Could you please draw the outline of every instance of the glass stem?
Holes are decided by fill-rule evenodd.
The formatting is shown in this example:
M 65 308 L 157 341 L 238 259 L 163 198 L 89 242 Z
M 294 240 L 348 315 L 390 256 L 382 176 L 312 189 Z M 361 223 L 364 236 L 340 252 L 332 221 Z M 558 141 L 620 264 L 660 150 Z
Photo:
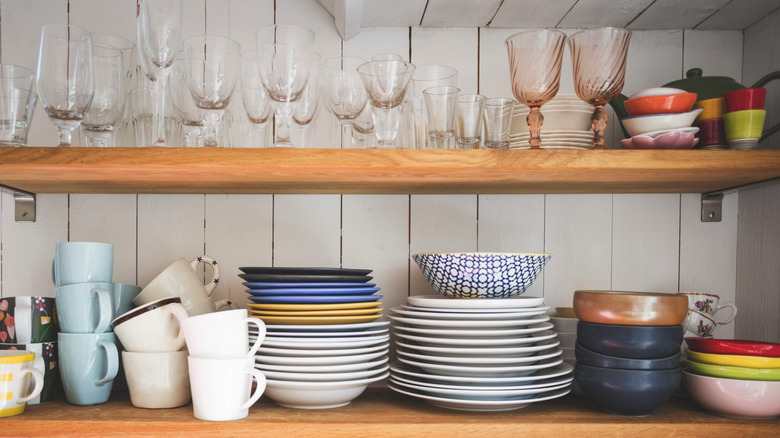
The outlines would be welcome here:
M 290 123 L 292 116 L 292 106 L 290 102 L 281 102 L 276 106 L 275 117 L 275 127 L 274 144 L 279 146 L 292 147 L 290 131 Z
M 540 107 L 535 106 L 530 108 L 530 111 L 527 117 L 527 123 L 530 133 L 529 143 L 531 148 L 536 149 L 540 148 L 541 142 L 540 133 L 544 118 L 540 111 Z
M 154 146 L 164 147 L 168 145 L 165 138 L 166 137 L 165 126 L 166 122 L 165 117 L 165 100 L 167 81 L 170 72 L 170 68 L 161 68 L 157 76 L 157 80 L 153 83 L 153 87 L 155 95 L 155 109 L 153 117 L 154 133 L 154 138 L 156 139 L 153 145 Z
M 72 137 L 73 127 L 65 125 L 67 126 L 60 126 L 58 130 L 59 144 L 58 146 L 65 147 L 72 146 Z
M 594 132 L 594 149 L 605 149 L 604 144 L 605 140 L 604 133 L 607 124 L 608 114 L 604 108 L 604 104 L 597 104 L 591 117 L 592 128 Z
M 183 124 L 182 126 L 184 133 L 184 147 L 198 147 L 203 146 L 203 142 L 202 135 L 203 127 L 200 125 L 189 125 Z
M 380 108 L 374 107 L 373 116 L 375 132 L 378 142 L 378 147 L 383 148 L 391 148 L 395 147 L 396 140 L 401 117 L 401 107 L 397 106 L 392 108 Z
M 250 143 L 248 147 L 258 148 L 262 148 L 266 146 L 266 130 L 267 122 L 259 123 L 250 122 Z
M 345 149 L 353 147 L 352 140 L 352 125 L 351 121 L 341 120 L 341 147 Z
M 218 126 L 225 110 L 204 110 L 203 113 L 204 120 L 203 131 L 203 143 L 204 147 L 218 147 Z

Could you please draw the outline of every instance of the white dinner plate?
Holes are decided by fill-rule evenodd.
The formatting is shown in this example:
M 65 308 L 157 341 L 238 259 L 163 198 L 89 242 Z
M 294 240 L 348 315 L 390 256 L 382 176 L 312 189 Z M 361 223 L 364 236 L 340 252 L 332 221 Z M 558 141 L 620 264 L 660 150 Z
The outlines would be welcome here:
M 483 384 L 471 384 L 443 383 L 431 382 L 430 379 L 418 377 L 399 372 L 396 368 L 391 367 L 391 375 L 393 379 L 411 384 L 418 385 L 421 389 L 426 388 L 448 389 L 465 391 L 470 390 L 483 390 L 487 391 L 498 390 L 504 390 L 506 391 L 524 389 L 535 389 L 548 388 L 560 385 L 571 384 L 574 379 L 574 373 L 569 373 L 560 377 L 547 378 L 529 382 L 509 383 Z
M 551 330 L 547 330 L 524 337 L 508 337 L 486 338 L 459 338 L 435 337 L 411 335 L 406 333 L 396 332 L 396 336 L 420 345 L 439 346 L 478 347 L 495 347 L 497 346 L 510 347 L 531 346 L 543 341 L 557 338 L 557 333 Z
M 564 362 L 558 365 L 540 370 L 527 376 L 505 377 L 491 377 L 455 376 L 430 373 L 408 365 L 398 362 L 394 362 L 390 366 L 392 372 L 396 374 L 400 374 L 416 380 L 444 384 L 469 385 L 511 385 L 536 384 L 548 381 L 550 379 L 568 376 L 573 376 L 574 365 Z
M 301 325 L 296 325 L 292 324 L 288 325 L 280 325 L 266 324 L 266 328 L 268 332 L 292 332 L 290 331 L 303 332 L 309 331 L 328 332 L 355 331 L 369 329 L 380 327 L 384 327 L 389 325 L 389 321 L 372 321 L 374 322 L 347 324 L 334 324 L 312 325 L 307 324 Z
M 554 330 L 554 324 L 547 322 L 542 322 L 528 327 L 515 329 L 477 329 L 465 330 L 454 328 L 440 328 L 414 327 L 398 325 L 393 327 L 396 332 L 406 333 L 413 335 L 432 337 L 465 338 L 480 338 L 478 339 L 491 338 L 520 337 L 528 336 L 532 334 L 547 330 Z
M 560 342 L 556 339 L 553 339 L 526 346 L 509 347 L 451 346 L 422 345 L 397 339 L 395 340 L 396 345 L 414 350 L 444 356 L 477 357 L 522 357 L 527 356 L 559 346 Z
M 400 393 L 414 397 L 423 399 L 430 404 L 436 406 L 449 409 L 468 411 L 490 412 L 514 410 L 526 407 L 533 403 L 550 400 L 561 397 L 569 393 L 572 389 L 568 388 L 559 390 L 548 393 L 542 393 L 532 398 L 517 400 L 503 400 L 499 401 L 489 400 L 464 400 L 433 396 L 421 393 L 417 391 L 401 388 L 392 382 L 387 385 L 393 390 Z
M 543 360 L 549 359 L 561 356 L 563 351 L 559 348 L 555 348 L 550 350 L 527 356 L 519 357 L 495 357 L 473 356 L 441 356 L 414 352 L 404 349 L 398 349 L 396 350 L 399 357 L 406 357 L 412 360 L 424 361 L 433 363 L 437 363 L 459 365 L 521 365 L 538 363 Z
M 344 365 L 354 363 L 364 363 L 381 357 L 389 353 L 389 348 L 362 354 L 345 355 L 309 356 L 302 357 L 294 356 L 282 356 L 268 355 L 264 354 L 255 356 L 255 363 L 261 364 L 278 365 L 284 366 L 291 365 L 310 365 L 314 366 L 333 365 Z
M 371 361 L 346 364 L 339 364 L 325 365 L 321 364 L 291 365 L 276 365 L 264 363 L 259 363 L 255 360 L 255 368 L 264 371 L 271 371 L 291 373 L 340 373 L 360 371 L 364 371 L 384 365 L 389 361 L 386 356 Z
M 495 309 L 518 308 L 536 307 L 543 304 L 543 298 L 539 297 L 528 297 L 520 296 L 512 298 L 496 299 L 482 299 L 452 298 L 441 295 L 420 295 L 407 297 L 408 304 L 412 306 L 457 309 Z
M 469 366 L 463 365 L 451 365 L 412 360 L 402 357 L 398 357 L 399 361 L 419 368 L 433 374 L 447 375 L 465 377 L 516 377 L 527 376 L 543 369 L 552 367 L 563 362 L 560 357 L 546 360 L 536 364 L 526 365 L 489 365 L 481 366 L 473 365 Z
M 527 319 L 533 316 L 544 314 L 549 309 L 530 308 L 526 311 L 522 312 L 511 312 L 513 313 L 499 312 L 463 313 L 453 312 L 435 312 L 412 310 L 397 305 L 389 310 L 396 315 L 410 318 L 431 319 L 456 320 L 462 321 L 495 320 L 504 320 Z
M 383 343 L 367 347 L 363 347 L 332 349 L 328 348 L 324 349 L 296 348 L 280 348 L 261 346 L 257 351 L 256 356 L 266 355 L 300 357 L 340 356 L 365 354 L 382 350 L 389 347 L 390 342 L 383 342 Z
M 262 342 L 262 347 L 275 347 L 281 349 L 324 349 L 326 350 L 365 347 L 387 342 L 390 338 L 389 334 L 385 335 L 370 336 L 353 340 L 349 338 L 319 338 L 315 341 L 292 342 L 289 340 L 297 338 L 285 338 L 282 340 L 266 337 Z
M 256 367 L 261 370 L 267 379 L 279 381 L 296 382 L 334 382 L 367 379 L 383 373 L 387 371 L 389 366 L 386 362 L 380 366 L 369 370 L 346 372 L 317 372 L 313 373 L 291 372 L 285 372 L 273 371 Z
M 532 398 L 537 395 L 551 392 L 572 387 L 570 383 L 541 388 L 528 388 L 511 390 L 497 389 L 482 390 L 470 389 L 461 390 L 434 388 L 406 382 L 394 378 L 391 372 L 390 382 L 399 386 L 418 393 L 433 396 L 443 397 L 461 400 L 505 401 L 512 400 L 520 400 Z
M 343 337 L 366 336 L 377 335 L 386 333 L 390 330 L 387 326 L 382 328 L 361 330 L 337 331 L 271 331 L 269 330 L 266 332 L 268 336 L 291 337 L 312 337 Z M 249 331 L 249 335 L 257 335 L 258 331 L 254 326 L 250 326 Z
M 393 321 L 415 327 L 429 327 L 444 328 L 448 327 L 462 329 L 466 328 L 477 329 L 504 328 L 502 329 L 524 327 L 543 322 L 549 321 L 550 316 L 541 314 L 518 319 L 500 320 L 454 320 L 426 319 L 414 317 L 405 317 L 394 315 L 387 315 Z

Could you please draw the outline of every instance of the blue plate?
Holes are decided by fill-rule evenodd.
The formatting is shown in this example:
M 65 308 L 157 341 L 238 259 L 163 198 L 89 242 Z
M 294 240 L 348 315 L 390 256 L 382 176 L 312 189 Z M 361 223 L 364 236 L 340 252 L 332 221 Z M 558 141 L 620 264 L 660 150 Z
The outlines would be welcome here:
M 276 274 L 242 274 L 237 275 L 246 281 L 251 282 L 278 282 L 319 283 L 326 282 L 330 283 L 337 282 L 362 283 L 367 282 L 373 278 L 372 276 L 346 275 L 298 275 Z
M 340 283 L 336 282 L 328 283 L 329 282 L 317 283 L 314 282 L 310 283 L 298 283 L 290 282 L 292 283 L 280 282 L 250 282 L 249 281 L 241 283 L 249 289 L 266 289 L 289 288 L 368 288 L 375 287 L 376 283 L 356 283 L 344 282 Z
M 334 296 L 343 295 L 368 295 L 380 291 L 379 287 L 367 287 L 365 288 L 310 288 L 288 289 L 284 288 L 278 289 L 247 289 L 246 292 L 254 296 L 292 296 L 307 295 L 311 296 L 330 295 Z
M 248 299 L 255 303 L 302 304 L 316 304 L 339 303 L 351 303 L 376 301 L 382 298 L 382 295 L 373 295 L 365 295 L 339 296 L 335 295 L 325 296 L 312 296 L 308 295 L 296 296 L 249 296 Z

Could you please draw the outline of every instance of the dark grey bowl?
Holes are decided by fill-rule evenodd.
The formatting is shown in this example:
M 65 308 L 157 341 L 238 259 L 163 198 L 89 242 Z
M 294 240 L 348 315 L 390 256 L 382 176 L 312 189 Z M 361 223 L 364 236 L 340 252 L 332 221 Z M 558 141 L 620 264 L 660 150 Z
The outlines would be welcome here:
M 583 347 L 578 341 L 575 345 L 575 356 L 577 363 L 588 366 L 624 369 L 639 369 L 650 370 L 671 369 L 680 367 L 681 361 L 681 351 L 678 349 L 676 354 L 667 357 L 654 359 L 633 359 L 601 354 Z
M 661 370 L 634 370 L 594 367 L 575 363 L 575 380 L 585 395 L 594 402 L 600 409 L 620 415 L 635 416 L 648 415 L 670 398 L 680 386 L 682 373 L 680 368 Z
M 584 347 L 592 351 L 605 355 L 633 359 L 650 359 L 665 358 L 680 352 L 684 330 L 682 325 L 668 326 L 638 326 L 591 323 L 579 321 L 577 329 L 577 341 Z

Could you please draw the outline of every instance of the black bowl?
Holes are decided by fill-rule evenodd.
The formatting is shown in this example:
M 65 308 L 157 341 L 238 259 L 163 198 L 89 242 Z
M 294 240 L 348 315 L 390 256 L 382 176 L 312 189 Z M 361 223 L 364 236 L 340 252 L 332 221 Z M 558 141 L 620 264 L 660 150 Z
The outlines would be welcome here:
M 681 363 L 681 352 L 678 348 L 676 354 L 667 357 L 654 359 L 633 359 L 606 355 L 587 349 L 578 342 L 575 345 L 575 356 L 577 363 L 588 366 L 624 369 L 641 369 L 648 370 L 671 369 L 680 367 Z
M 579 321 L 577 329 L 577 341 L 584 347 L 590 350 L 605 355 L 633 359 L 650 359 L 665 358 L 680 352 L 684 332 L 683 325 L 667 326 L 642 326 L 590 323 Z
M 585 395 L 597 404 L 599 408 L 605 411 L 621 415 L 636 416 L 648 415 L 665 402 L 670 399 L 680 386 L 682 374 L 681 368 L 661 370 L 633 370 L 597 367 L 587 366 L 576 362 L 575 369 L 575 380 Z

